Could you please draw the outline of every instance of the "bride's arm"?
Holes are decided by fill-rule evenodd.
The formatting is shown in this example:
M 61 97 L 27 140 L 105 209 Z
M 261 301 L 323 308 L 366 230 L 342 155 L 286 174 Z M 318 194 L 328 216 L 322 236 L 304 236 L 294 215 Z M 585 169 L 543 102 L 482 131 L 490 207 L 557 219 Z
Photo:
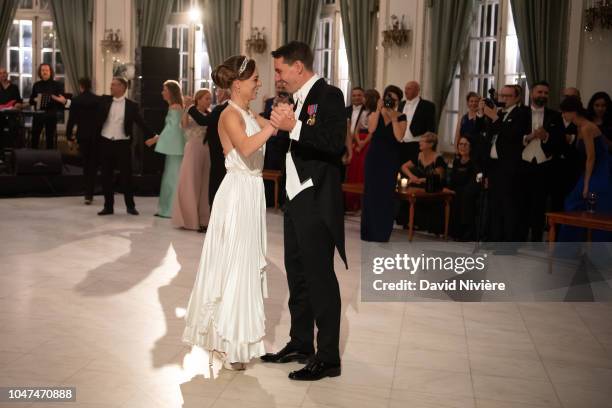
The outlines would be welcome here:
M 256 119 L 259 125 L 262 129 L 269 124 L 269 120 L 268 120 L 264 118 L 260 115 L 258 114 L 256 117 Z
M 244 121 L 240 114 L 233 109 L 225 109 L 221 115 L 219 122 L 219 134 L 227 137 L 231 142 L 234 148 L 244 157 L 248 157 L 260 148 L 272 135 L 275 130 L 275 128 L 267 122 L 261 131 L 247 138 L 244 128 Z

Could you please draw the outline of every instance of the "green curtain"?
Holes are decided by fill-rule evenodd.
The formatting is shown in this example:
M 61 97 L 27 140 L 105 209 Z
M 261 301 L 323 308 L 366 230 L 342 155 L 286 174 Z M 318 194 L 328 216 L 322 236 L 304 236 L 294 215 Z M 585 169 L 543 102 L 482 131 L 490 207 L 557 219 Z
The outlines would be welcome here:
M 54 23 L 55 30 L 57 34 L 63 60 L 65 64 L 68 82 L 74 92 L 79 90 L 78 82 L 79 78 L 84 77 L 92 78 L 92 63 L 93 55 L 92 51 L 93 23 L 93 6 L 94 0 L 82 0 L 78 1 L 70 0 L 51 0 L 50 4 Z
M 352 86 L 360 86 L 366 89 L 375 87 L 375 69 L 377 22 L 377 15 L 379 0 L 341 0 L 340 4 L 343 30 L 349 66 L 349 75 Z
M 315 45 L 317 22 L 319 21 L 322 2 L 321 0 L 281 0 L 281 11 L 282 21 L 284 25 L 283 36 L 283 41 L 285 44 L 291 41 L 297 40 L 309 44 L 312 49 Z
M 14 17 L 18 7 L 19 0 L 2 0 L 0 3 L 0 61 L 4 60 L 6 50 L 6 46 L 10 32 L 13 22 Z
M 168 23 L 172 8 L 173 1 L 169 0 L 136 0 L 136 6 L 138 22 L 138 46 L 145 46 L 161 47 L 165 46 L 164 42 L 166 27 Z
M 203 26 L 205 38 L 210 64 L 213 69 L 229 57 L 240 54 L 240 25 L 242 4 L 242 0 L 200 0 L 200 7 L 202 11 L 203 19 Z
M 436 106 L 436 124 L 440 120 L 446 100 L 450 91 L 454 74 L 469 41 L 469 33 L 476 4 L 475 0 L 456 0 L 452 1 L 442 0 L 431 0 L 430 6 L 431 21 L 430 25 L 431 35 L 431 60 L 429 65 L 432 99 Z
M 520 54 L 526 73 L 527 81 L 529 85 L 541 80 L 545 80 L 550 83 L 550 92 L 549 101 L 555 105 L 560 99 L 560 90 L 564 85 L 565 77 L 568 30 L 568 20 L 570 0 L 512 0 L 511 3 L 513 16 L 517 34 Z

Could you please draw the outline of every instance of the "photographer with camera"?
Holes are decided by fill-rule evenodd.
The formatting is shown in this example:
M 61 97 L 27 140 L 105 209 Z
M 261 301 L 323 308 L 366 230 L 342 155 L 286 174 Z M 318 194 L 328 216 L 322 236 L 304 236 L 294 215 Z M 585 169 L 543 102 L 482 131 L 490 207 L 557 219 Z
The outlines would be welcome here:
M 522 200 L 521 196 L 523 136 L 531 132 L 529 110 L 524 107 L 519 106 L 521 95 L 518 88 L 513 85 L 506 85 L 501 89 L 498 105 L 503 108 L 498 110 L 490 100 L 482 99 L 479 107 L 487 118 L 486 130 L 490 148 L 487 162 L 484 170 L 489 190 L 489 199 L 490 229 L 489 240 L 495 242 L 511 242 L 520 240 L 520 208 L 522 208 Z
M 401 89 L 394 85 L 390 85 L 385 88 L 382 100 L 379 100 L 376 111 L 369 115 L 368 131 L 372 136 L 369 149 L 365 159 L 364 174 L 364 188 L 361 227 L 361 239 L 365 241 L 388 242 L 393 228 L 395 209 L 394 197 L 398 172 L 400 167 L 399 141 L 403 138 L 407 126 L 406 116 L 396 110 L 403 95 Z

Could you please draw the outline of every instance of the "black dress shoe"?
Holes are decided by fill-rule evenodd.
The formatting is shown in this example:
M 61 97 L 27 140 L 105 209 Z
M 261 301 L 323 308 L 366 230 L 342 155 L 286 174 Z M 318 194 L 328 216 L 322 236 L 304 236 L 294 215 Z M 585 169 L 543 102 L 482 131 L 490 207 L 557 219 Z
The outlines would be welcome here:
M 127 208 L 127 213 L 133 215 L 139 215 L 139 212 L 134 208 Z
M 295 361 L 304 364 L 312 357 L 314 353 L 309 353 L 297 350 L 292 348 L 287 344 L 283 349 L 276 353 L 268 353 L 260 357 L 263 362 L 272 363 L 286 363 Z
M 106 215 L 110 215 L 114 213 L 113 209 L 105 208 L 103 208 L 99 213 L 98 211 L 98 215 L 102 216 Z
M 288 377 L 293 380 L 300 381 L 316 381 L 326 377 L 336 377 L 341 375 L 341 364 L 332 364 L 320 361 L 313 357 L 306 366 L 299 370 L 291 372 Z
M 85 197 L 84 202 L 85 205 L 90 205 L 92 203 L 93 199 L 94 198 L 89 197 Z

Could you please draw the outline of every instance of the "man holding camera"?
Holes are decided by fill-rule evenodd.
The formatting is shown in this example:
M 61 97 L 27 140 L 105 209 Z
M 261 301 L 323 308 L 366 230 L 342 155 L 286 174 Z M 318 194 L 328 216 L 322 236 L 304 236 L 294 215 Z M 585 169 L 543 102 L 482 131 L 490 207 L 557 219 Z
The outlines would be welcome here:
M 501 90 L 498 104 L 502 109 L 498 110 L 487 100 L 481 100 L 479 107 L 488 119 L 486 127 L 487 135 L 490 142 L 489 158 L 485 167 L 485 175 L 489 189 L 490 225 L 489 240 L 495 242 L 511 242 L 520 240 L 520 230 L 519 226 L 521 202 L 521 192 L 520 188 L 523 144 L 523 136 L 531 132 L 529 110 L 519 105 L 521 94 L 518 87 L 513 85 L 505 85 Z

